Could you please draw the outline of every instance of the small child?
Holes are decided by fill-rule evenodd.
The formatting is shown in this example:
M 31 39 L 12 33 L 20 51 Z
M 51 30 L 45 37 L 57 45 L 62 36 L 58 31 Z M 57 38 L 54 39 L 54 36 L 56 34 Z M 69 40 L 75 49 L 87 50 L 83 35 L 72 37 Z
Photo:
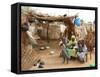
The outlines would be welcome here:
M 81 44 L 78 44 L 78 50 L 79 52 L 77 54 L 78 58 L 80 61 L 81 62 L 85 62 L 87 57 L 86 58 L 87 52 L 87 48 L 85 44 L 85 43 Z
M 65 63 L 66 59 L 68 63 L 68 59 L 71 57 L 68 55 L 67 48 L 66 46 L 68 41 L 66 37 L 63 37 L 60 42 L 59 45 L 61 47 L 61 51 L 60 56 L 63 57 L 63 61 L 64 59 L 63 63 Z
M 68 53 L 67 48 L 64 44 L 60 47 L 62 48 L 61 55 L 62 56 L 64 61 L 62 62 L 65 63 L 66 59 L 68 64 L 68 59 L 70 59 L 70 55 Z

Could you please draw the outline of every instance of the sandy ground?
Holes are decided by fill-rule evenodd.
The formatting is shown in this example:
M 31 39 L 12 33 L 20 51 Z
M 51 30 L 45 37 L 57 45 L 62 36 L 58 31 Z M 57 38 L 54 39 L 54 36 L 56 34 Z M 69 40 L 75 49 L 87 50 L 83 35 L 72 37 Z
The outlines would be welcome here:
M 50 47 L 51 48 L 43 50 L 39 50 L 37 51 L 38 53 L 39 54 L 35 56 L 37 57 L 38 55 L 38 58 L 40 58 L 43 62 L 44 60 L 45 65 L 42 66 L 45 68 L 37 68 L 37 67 L 33 65 L 29 67 L 31 68 L 27 69 L 28 70 L 34 70 L 49 69 L 56 69 L 65 68 L 69 68 L 84 67 L 89 67 L 90 64 L 94 64 L 95 62 L 95 55 L 96 54 L 92 53 L 92 59 L 90 59 L 90 56 L 88 52 L 88 61 L 84 63 L 80 63 L 77 59 L 75 60 L 70 60 L 68 64 L 67 63 L 63 63 L 63 59 L 64 58 L 60 57 L 60 52 L 61 50 L 58 45 L 59 42 L 57 41 L 53 41 L 49 43 L 46 45 Z M 54 53 L 52 54 L 49 52 L 54 51 Z M 32 55 L 33 54 L 34 56 L 34 53 L 30 54 Z M 34 64 L 34 60 L 33 63 Z

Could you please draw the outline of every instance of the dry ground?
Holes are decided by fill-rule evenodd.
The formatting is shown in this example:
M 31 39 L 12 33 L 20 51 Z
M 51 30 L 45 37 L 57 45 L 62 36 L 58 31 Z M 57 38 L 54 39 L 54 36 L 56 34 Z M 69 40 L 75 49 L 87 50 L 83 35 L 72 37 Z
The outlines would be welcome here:
M 70 60 L 68 64 L 67 63 L 63 63 L 63 58 L 59 56 L 60 54 L 61 49 L 59 48 L 58 43 L 60 42 L 56 41 L 51 41 L 46 45 L 50 47 L 50 49 L 40 50 L 35 51 L 35 52 L 39 53 L 35 55 L 33 51 L 31 54 L 31 56 L 34 55 L 32 56 L 36 56 L 36 58 L 41 58 L 41 60 L 45 62 L 44 68 L 38 68 L 34 66 L 34 60 L 32 61 L 31 59 L 31 65 L 26 69 L 22 68 L 22 70 L 34 70 L 49 69 L 55 69 L 60 68 L 58 69 L 63 68 L 70 68 L 83 67 L 87 67 L 91 64 L 94 64 L 95 62 L 95 55 L 96 54 L 92 53 L 92 59 L 90 59 L 90 56 L 88 52 L 88 61 L 84 63 L 80 63 L 77 59 L 75 60 Z M 52 54 L 49 52 L 54 51 L 54 53 Z

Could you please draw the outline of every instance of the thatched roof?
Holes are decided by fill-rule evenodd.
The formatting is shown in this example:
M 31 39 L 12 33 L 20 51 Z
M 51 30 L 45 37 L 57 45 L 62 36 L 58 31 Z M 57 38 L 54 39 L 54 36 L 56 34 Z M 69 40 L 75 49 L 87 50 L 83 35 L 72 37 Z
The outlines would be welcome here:
M 67 17 L 61 16 L 56 17 L 54 16 L 40 16 L 35 14 L 35 15 L 32 16 L 39 20 L 48 21 L 63 21 L 68 19 L 72 19 L 76 17 L 76 15 L 74 16 L 65 16 Z

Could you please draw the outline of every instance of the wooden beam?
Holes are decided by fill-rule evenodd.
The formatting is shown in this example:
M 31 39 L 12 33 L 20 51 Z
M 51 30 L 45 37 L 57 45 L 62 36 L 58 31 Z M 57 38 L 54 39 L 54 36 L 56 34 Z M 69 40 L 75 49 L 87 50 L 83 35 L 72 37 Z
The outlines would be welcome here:
M 69 16 L 65 17 L 61 16 L 61 17 L 49 16 L 42 16 L 34 15 L 32 16 L 39 20 L 46 21 L 63 21 L 68 19 L 72 19 L 76 17 L 76 15 L 74 16 Z

